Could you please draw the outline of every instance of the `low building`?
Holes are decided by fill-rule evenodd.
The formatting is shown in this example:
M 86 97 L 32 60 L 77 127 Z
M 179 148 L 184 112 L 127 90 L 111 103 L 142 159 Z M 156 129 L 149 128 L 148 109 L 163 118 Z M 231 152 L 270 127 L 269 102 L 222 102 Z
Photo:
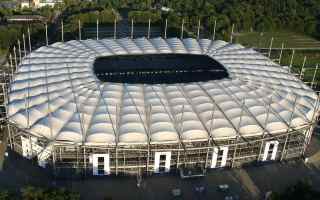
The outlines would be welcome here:
M 23 8 L 30 8 L 32 4 L 30 1 L 26 0 L 22 0 L 20 3 L 20 7 Z
M 26 0 L 22 0 L 20 3 L 20 7 L 23 8 L 39 8 L 47 6 L 52 7 L 54 7 L 57 3 L 61 3 L 64 1 L 60 0 L 29 0 L 31 1 Z

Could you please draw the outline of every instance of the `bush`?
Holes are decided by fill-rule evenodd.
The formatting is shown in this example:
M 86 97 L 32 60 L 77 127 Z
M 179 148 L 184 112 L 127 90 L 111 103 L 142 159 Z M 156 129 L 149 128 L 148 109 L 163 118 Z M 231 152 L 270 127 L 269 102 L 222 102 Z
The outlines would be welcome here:
M 33 187 L 31 186 L 27 186 L 29 187 L 22 188 L 21 191 L 21 196 L 23 200 L 78 200 L 80 199 L 80 195 L 73 192 L 71 192 L 62 188 L 46 189 Z
M 160 12 L 142 11 L 130 11 L 128 14 L 129 20 L 131 20 L 133 19 L 135 23 L 148 23 L 149 19 L 150 19 L 151 22 L 154 23 L 160 22 L 161 18 L 161 16 Z
M 71 32 L 73 32 L 77 30 L 78 26 L 78 22 L 80 19 L 81 24 L 96 24 L 97 19 L 99 19 L 99 23 L 102 24 L 107 24 L 114 23 L 115 18 L 117 21 L 121 19 L 120 18 L 119 14 L 115 11 L 111 9 L 105 9 L 101 11 L 92 11 L 90 12 L 73 15 L 71 17 L 67 18 L 65 28 L 66 26 L 66 31 Z

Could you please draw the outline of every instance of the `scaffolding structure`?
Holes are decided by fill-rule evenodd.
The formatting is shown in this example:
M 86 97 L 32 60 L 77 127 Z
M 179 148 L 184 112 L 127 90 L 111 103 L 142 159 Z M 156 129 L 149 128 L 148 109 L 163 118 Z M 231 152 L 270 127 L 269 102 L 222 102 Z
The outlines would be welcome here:
M 47 151 L 50 145 L 50 155 L 46 158 L 44 166 L 50 166 L 58 175 L 59 173 L 66 174 L 72 172 L 84 175 L 92 175 L 93 168 L 92 155 L 96 155 L 109 154 L 109 165 L 108 174 L 135 174 L 139 171 L 149 174 L 155 173 L 155 154 L 158 152 L 170 152 L 171 156 L 170 163 L 170 168 L 172 172 L 182 168 L 200 168 L 204 170 L 212 168 L 229 167 L 239 167 L 254 163 L 262 163 L 266 161 L 279 161 L 302 157 L 304 154 L 310 139 L 313 129 L 313 122 L 309 125 L 298 130 L 290 129 L 285 133 L 277 135 L 266 135 L 258 137 L 235 138 L 224 140 L 213 140 L 194 142 L 181 142 L 178 144 L 158 144 L 118 146 L 116 145 L 100 145 L 96 146 L 76 144 L 68 144 L 56 142 L 52 144 L 48 141 L 42 138 L 36 138 L 12 125 L 8 124 L 9 140 L 13 150 L 26 157 L 38 160 L 39 164 L 39 155 L 43 155 L 43 151 Z M 22 140 L 31 141 L 31 151 L 27 154 L 23 151 Z M 224 158 L 218 158 L 214 161 L 214 153 L 221 151 L 227 151 L 227 156 Z M 266 153 L 267 145 L 276 141 L 277 147 Z M 36 146 L 42 147 L 40 152 Z M 213 162 L 216 162 L 213 167 Z

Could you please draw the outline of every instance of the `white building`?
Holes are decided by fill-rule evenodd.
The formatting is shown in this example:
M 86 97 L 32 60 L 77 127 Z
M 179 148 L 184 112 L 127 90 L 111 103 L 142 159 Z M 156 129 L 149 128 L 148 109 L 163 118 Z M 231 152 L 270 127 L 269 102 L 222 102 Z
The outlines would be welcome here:
M 111 39 L 58 42 L 48 46 L 44 46 L 34 51 L 22 60 L 10 86 L 8 101 L 8 116 L 10 123 L 11 137 L 10 141 L 15 143 L 14 147 L 22 150 L 25 157 L 37 156 L 41 167 L 46 163 L 62 169 L 77 167 L 94 174 L 103 175 L 136 172 L 141 169 L 147 172 L 167 172 L 184 167 L 198 167 L 205 168 L 232 167 L 251 162 L 260 162 L 287 159 L 303 155 L 311 137 L 319 111 L 318 97 L 314 91 L 288 71 L 288 68 L 280 66 L 258 52 L 240 45 L 219 41 L 171 38 L 135 39 L 122 38 L 115 40 Z M 119 57 L 119 63 L 114 66 L 121 68 L 121 56 L 127 55 L 142 56 L 147 54 L 158 55 L 203 55 L 218 64 L 217 68 L 210 68 L 209 72 L 218 73 L 225 70 L 229 75 L 218 79 L 187 82 L 150 84 L 146 83 L 125 83 L 100 80 L 101 76 L 113 75 L 118 72 L 107 72 L 111 66 L 107 65 L 97 74 L 95 70 L 95 62 L 102 57 Z M 191 69 L 167 69 L 162 71 L 142 72 L 157 75 L 163 73 L 183 73 Z M 137 65 L 137 70 L 144 66 Z M 193 74 L 202 69 L 196 69 Z M 119 74 L 126 75 L 126 71 Z

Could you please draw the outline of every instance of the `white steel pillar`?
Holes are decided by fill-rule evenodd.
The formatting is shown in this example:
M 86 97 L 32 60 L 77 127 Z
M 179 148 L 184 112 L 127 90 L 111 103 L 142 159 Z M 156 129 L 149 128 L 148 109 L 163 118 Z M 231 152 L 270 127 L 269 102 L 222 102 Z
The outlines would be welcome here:
M 99 40 L 99 19 L 97 19 L 96 22 L 96 40 Z
M 14 50 L 14 54 L 15 68 L 16 72 L 17 70 L 18 67 L 16 66 L 18 66 L 17 59 L 16 51 L 16 47 L 14 45 L 13 50 Z
M 217 20 L 215 19 L 214 23 L 214 27 L 212 40 L 215 40 L 216 36 L 216 30 Z
M 82 21 L 78 20 L 78 35 L 80 41 L 81 39 L 81 22 Z
M 21 45 L 20 40 L 18 40 L 18 44 L 19 58 L 19 63 L 21 63 L 22 57 L 21 49 Z
M 199 41 L 200 37 L 200 31 L 201 21 L 199 18 L 198 22 L 197 33 L 197 38 Z
M 269 59 L 271 56 L 271 52 L 274 38 L 272 37 L 270 41 L 269 50 L 268 55 Z
M 7 132 L 8 130 L 9 142 L 11 150 L 13 150 L 13 144 L 12 140 L 13 138 L 12 137 L 10 125 L 11 124 L 7 123 L 7 130 L 8 128 Z
M 167 18 L 165 21 L 165 26 L 164 37 L 166 40 L 167 36 L 167 24 L 168 26 L 167 22 Z
M 211 167 L 212 168 L 224 167 L 226 165 L 228 154 L 228 147 L 223 147 L 217 148 L 219 147 L 214 147 L 213 150 L 212 158 Z M 219 166 L 218 164 L 218 160 L 219 156 L 223 156 L 221 158 L 221 162 Z M 219 155 L 219 150 L 223 152 L 222 155 Z
M 150 39 L 150 34 L 151 24 L 151 20 L 149 17 L 148 23 L 148 27 L 147 38 Z
M 133 19 L 131 19 L 131 39 L 133 39 L 133 32 L 134 26 L 133 28 L 134 24 Z
M 305 55 L 304 57 L 303 64 L 302 65 L 299 77 L 299 79 L 302 79 L 303 73 L 304 73 L 304 69 L 306 62 L 307 57 Z
M 263 156 L 262 161 L 273 160 L 277 159 L 276 158 L 278 146 L 279 142 L 277 141 L 268 141 L 266 142 L 265 143 L 265 147 Z M 273 144 L 272 153 L 271 151 L 271 156 L 272 157 L 268 158 L 270 149 L 270 145 L 271 145 Z
M 231 32 L 230 37 L 230 43 L 234 42 L 233 41 L 233 36 L 234 28 L 234 24 L 232 24 Z
M 24 32 L 22 36 L 23 38 L 23 47 L 24 53 L 24 57 L 26 57 L 26 44 Z
M 46 22 L 45 27 L 45 32 L 46 42 L 46 46 L 48 46 L 48 27 Z
M 164 168 L 165 166 L 164 172 L 169 172 L 170 170 L 171 156 L 171 152 L 155 152 L 154 167 L 154 172 L 156 173 L 160 173 L 160 158 L 161 156 L 165 156 L 165 164 Z
M 284 47 L 284 43 L 282 43 L 280 53 L 278 62 L 280 66 L 281 65 L 281 61 Z
M 64 42 L 64 25 L 62 20 L 61 23 L 61 41 Z
M 92 154 L 92 159 L 93 171 L 93 175 L 101 176 L 102 175 L 109 175 L 110 173 L 109 159 L 110 160 L 109 154 Z M 98 167 L 102 164 L 103 166 L 103 173 L 99 173 L 99 169 Z M 102 158 L 103 159 L 103 163 L 99 163 L 98 160 Z
M 30 33 L 30 29 L 28 26 L 27 33 L 28 31 L 28 36 L 29 48 L 29 52 L 30 54 L 32 50 L 31 43 L 31 38 Z
M 184 29 L 184 19 L 182 19 L 181 29 L 180 38 L 183 39 Z
M 314 73 L 313 78 L 311 84 L 311 88 L 313 88 L 315 80 L 317 74 L 318 66 L 319 66 L 317 63 Z
M 295 53 L 295 51 L 296 50 L 292 49 L 292 53 L 290 61 L 289 70 L 290 73 L 292 70 L 293 61 Z
M 117 21 L 115 17 L 114 22 L 114 39 L 118 38 L 117 37 Z

